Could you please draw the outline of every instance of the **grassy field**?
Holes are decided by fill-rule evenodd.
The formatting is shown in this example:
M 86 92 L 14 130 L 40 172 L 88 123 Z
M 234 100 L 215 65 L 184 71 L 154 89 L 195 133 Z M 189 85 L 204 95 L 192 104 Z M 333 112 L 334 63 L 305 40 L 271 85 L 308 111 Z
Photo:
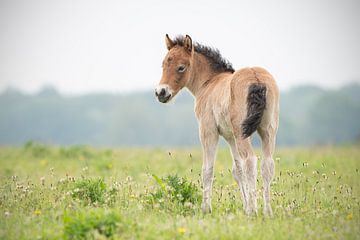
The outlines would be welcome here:
M 215 178 L 213 196 L 213 214 L 204 216 L 200 211 L 201 191 L 200 173 L 201 165 L 201 153 L 199 149 L 100 149 L 78 146 L 63 148 L 45 146 L 29 142 L 22 147 L 0 147 L 0 239 L 182 239 L 355 239 L 360 239 L 360 197 L 359 186 L 360 146 L 328 147 L 305 149 L 279 149 L 276 154 L 276 174 L 272 187 L 272 204 L 274 212 L 274 218 L 267 218 L 262 215 L 261 208 L 257 217 L 248 217 L 244 215 L 239 192 L 231 174 L 231 159 L 227 149 L 219 149 L 215 170 Z M 258 205 L 262 208 L 261 177 L 258 183 L 259 196 Z

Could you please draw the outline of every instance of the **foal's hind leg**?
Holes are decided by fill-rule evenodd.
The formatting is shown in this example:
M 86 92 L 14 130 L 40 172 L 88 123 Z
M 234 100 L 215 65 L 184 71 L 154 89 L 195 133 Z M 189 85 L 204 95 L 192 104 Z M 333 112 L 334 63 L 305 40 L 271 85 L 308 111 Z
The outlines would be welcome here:
M 263 187 L 264 209 L 264 214 L 272 216 L 272 210 L 270 202 L 270 185 L 273 178 L 275 169 L 274 164 L 273 155 L 275 147 L 276 133 L 276 126 L 267 125 L 269 126 L 261 126 L 258 128 L 258 132 L 262 140 L 262 146 L 263 158 L 261 162 L 261 172 L 264 186 Z
M 233 160 L 233 165 L 232 172 L 233 176 L 239 187 L 241 194 L 243 203 L 243 207 L 246 212 L 247 207 L 247 203 L 248 199 L 246 187 L 246 177 L 244 171 L 244 159 L 241 159 L 241 158 L 237 150 L 234 137 L 229 137 L 225 139 L 228 143 L 232 154 Z
M 246 187 L 245 193 L 247 201 L 246 209 L 245 210 L 246 214 L 250 215 L 254 213 L 257 214 L 257 197 L 256 191 L 257 169 L 257 158 L 253 151 L 251 144 L 250 138 L 243 139 L 242 134 L 236 134 L 241 132 L 239 131 L 234 131 L 235 140 L 239 156 L 244 162 L 244 168 L 243 168 L 245 176 Z

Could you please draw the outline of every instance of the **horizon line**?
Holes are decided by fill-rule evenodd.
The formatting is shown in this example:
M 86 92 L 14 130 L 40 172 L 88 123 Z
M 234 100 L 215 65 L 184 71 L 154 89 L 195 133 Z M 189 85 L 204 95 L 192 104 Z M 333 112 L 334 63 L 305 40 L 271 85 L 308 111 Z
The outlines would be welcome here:
M 145 88 L 137 90 L 117 90 L 113 91 L 109 90 L 90 91 L 78 92 L 71 92 L 63 91 L 54 85 L 50 84 L 46 84 L 34 91 L 27 91 L 16 86 L 7 86 L 0 90 L 0 95 L 3 95 L 8 92 L 16 92 L 28 96 L 34 96 L 39 95 L 47 91 L 52 91 L 57 94 L 63 96 L 67 96 L 71 97 L 91 95 L 123 95 L 147 93 L 153 90 L 150 88 Z M 330 86 L 326 87 L 320 84 L 314 83 L 310 83 L 298 84 L 285 88 L 279 90 L 282 92 L 288 92 L 294 89 L 305 87 L 313 87 L 318 88 L 322 90 L 339 90 L 345 87 L 349 86 L 356 85 L 360 86 L 360 82 L 353 80 L 355 81 L 349 81 L 339 85 L 335 86 Z

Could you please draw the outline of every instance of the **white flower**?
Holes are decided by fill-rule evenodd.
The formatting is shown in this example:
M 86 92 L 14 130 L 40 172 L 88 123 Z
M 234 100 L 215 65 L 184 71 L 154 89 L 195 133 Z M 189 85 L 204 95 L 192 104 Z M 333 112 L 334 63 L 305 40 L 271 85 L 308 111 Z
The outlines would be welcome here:
M 44 187 L 45 183 L 45 177 L 41 177 L 40 180 L 41 183 Z

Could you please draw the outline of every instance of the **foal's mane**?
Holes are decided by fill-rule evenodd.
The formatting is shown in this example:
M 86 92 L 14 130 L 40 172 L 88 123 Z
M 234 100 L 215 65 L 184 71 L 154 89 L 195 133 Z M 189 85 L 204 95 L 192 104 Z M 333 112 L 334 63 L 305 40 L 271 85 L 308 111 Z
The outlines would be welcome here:
M 210 65 L 214 71 L 219 73 L 224 72 L 229 72 L 233 73 L 235 71 L 232 65 L 229 61 L 222 57 L 218 49 L 203 45 L 199 43 L 195 42 L 193 42 L 195 52 L 199 53 L 206 57 L 210 64 Z M 185 37 L 181 35 L 176 37 L 173 41 L 174 45 L 184 46 L 184 41 Z

